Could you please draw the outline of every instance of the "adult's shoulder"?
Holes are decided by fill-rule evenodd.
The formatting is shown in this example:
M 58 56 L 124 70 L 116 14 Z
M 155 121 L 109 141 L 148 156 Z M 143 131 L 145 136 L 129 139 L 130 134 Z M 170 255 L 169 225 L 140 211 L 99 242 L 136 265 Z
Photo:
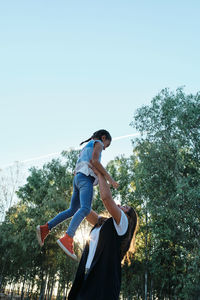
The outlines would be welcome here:
M 128 218 L 124 212 L 120 209 L 121 213 L 120 221 L 118 225 L 113 217 L 113 223 L 118 235 L 120 236 L 124 235 L 127 231 L 128 227 Z

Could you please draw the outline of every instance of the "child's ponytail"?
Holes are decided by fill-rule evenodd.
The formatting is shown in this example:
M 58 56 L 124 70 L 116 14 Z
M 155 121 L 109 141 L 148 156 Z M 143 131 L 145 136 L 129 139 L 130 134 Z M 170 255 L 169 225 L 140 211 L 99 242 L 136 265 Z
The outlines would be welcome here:
M 80 143 L 80 146 L 85 143 L 90 141 L 92 138 L 91 136 L 90 138 Z
M 100 130 L 99 130 L 93 133 L 93 135 L 88 139 L 80 143 L 80 146 L 85 143 L 90 141 L 91 139 L 95 138 L 101 140 L 102 140 L 102 136 L 105 135 L 106 137 L 106 139 L 110 140 L 111 142 L 112 138 L 109 132 L 103 129 L 102 129 Z

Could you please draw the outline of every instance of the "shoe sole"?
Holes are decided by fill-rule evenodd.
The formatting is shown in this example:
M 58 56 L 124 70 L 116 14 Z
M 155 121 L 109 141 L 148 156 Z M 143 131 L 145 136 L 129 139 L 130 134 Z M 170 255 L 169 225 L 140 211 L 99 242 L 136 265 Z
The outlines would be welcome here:
M 41 235 L 40 226 L 39 224 L 36 229 L 36 234 L 39 245 L 42 247 L 44 244 L 41 239 Z
M 64 246 L 60 241 L 61 240 L 57 240 L 57 243 L 60 247 L 65 253 L 66 254 L 71 258 L 76 261 L 77 260 L 77 256 L 74 254 L 73 254 L 66 248 Z

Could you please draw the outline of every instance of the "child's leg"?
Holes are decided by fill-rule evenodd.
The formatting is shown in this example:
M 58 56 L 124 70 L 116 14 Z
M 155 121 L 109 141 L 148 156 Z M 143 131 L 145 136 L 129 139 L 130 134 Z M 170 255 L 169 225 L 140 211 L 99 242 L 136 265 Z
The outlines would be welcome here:
M 50 230 L 56 226 L 58 224 L 69 218 L 74 215 L 76 211 L 80 208 L 79 194 L 79 190 L 77 188 L 75 184 L 75 180 L 74 179 L 73 186 L 73 194 L 71 199 L 71 203 L 69 209 L 66 210 L 60 213 L 50 221 L 48 223 L 48 227 Z
M 93 178 L 90 177 L 92 176 L 86 176 L 80 173 L 77 175 L 80 175 L 78 181 L 77 185 L 79 189 L 80 206 L 81 206 L 79 210 L 75 213 L 69 225 L 68 229 L 66 233 L 70 236 L 73 237 L 78 227 L 84 218 L 89 214 L 91 210 L 91 206 L 93 195 Z

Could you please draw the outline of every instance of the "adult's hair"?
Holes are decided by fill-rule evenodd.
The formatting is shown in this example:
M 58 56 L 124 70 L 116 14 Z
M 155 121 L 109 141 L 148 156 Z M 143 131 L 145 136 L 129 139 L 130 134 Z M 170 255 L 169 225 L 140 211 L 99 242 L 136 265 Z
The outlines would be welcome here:
M 112 138 L 110 134 L 107 130 L 101 129 L 99 130 L 95 132 L 94 132 L 92 136 L 86 140 L 80 143 L 80 145 L 84 144 L 84 143 L 88 142 L 92 139 L 98 139 L 102 141 L 102 136 L 106 136 L 106 139 L 110 141 L 112 140 Z
M 129 265 L 131 262 L 131 257 L 135 251 L 135 241 L 136 233 L 138 229 L 139 223 L 139 219 L 137 214 L 135 210 L 131 207 L 130 208 L 126 214 L 128 218 L 128 228 L 124 239 L 121 245 L 120 254 L 122 264 L 126 261 L 127 261 Z M 107 215 L 109 214 L 105 213 L 104 212 L 103 216 L 99 217 L 97 225 L 97 227 L 101 226 L 108 218 Z
M 132 255 L 135 251 L 135 240 L 137 229 L 138 231 L 139 221 L 138 216 L 135 210 L 131 207 L 130 208 L 126 214 L 127 214 L 128 218 L 128 229 L 126 233 L 126 235 L 121 245 L 121 251 L 120 251 L 122 263 L 123 263 L 126 261 L 127 261 L 129 265 L 131 262 L 130 260 Z

